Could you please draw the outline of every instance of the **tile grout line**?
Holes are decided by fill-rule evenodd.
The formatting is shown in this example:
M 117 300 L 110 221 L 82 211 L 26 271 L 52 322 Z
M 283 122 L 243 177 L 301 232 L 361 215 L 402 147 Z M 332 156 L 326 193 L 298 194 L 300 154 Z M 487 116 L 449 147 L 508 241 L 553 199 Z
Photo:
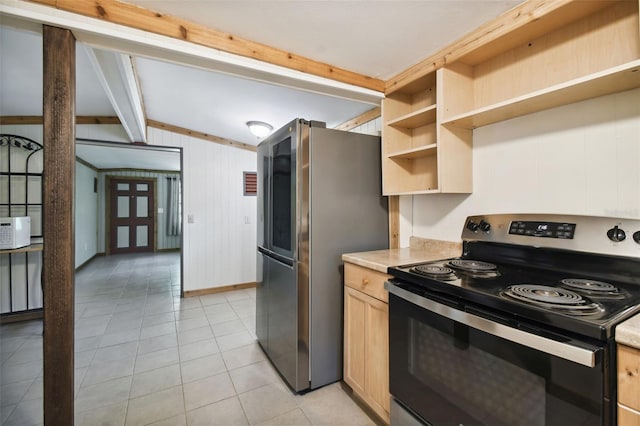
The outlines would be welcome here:
M 182 362 L 180 350 L 178 323 L 175 312 L 175 298 L 173 295 L 173 291 L 171 291 L 173 312 L 174 320 L 174 326 L 176 333 L 176 346 L 178 357 L 178 368 L 180 377 L 180 381 L 182 400 L 182 406 L 185 423 L 188 424 L 187 418 L 186 401 L 183 376 L 182 373 Z
M 234 390 L 235 394 L 234 396 L 237 400 L 239 404 L 245 419 L 248 425 L 251 424 L 248 416 L 240 398 L 240 394 L 231 376 L 229 368 L 227 363 L 225 360 L 219 345 L 218 347 L 223 364 L 225 366 L 225 370 L 228 375 Z M 216 344 L 218 344 L 216 336 L 214 332 L 214 338 L 216 338 Z M 231 397 L 226 399 L 233 398 Z M 213 334 L 213 328 L 212 331 Z M 226 295 L 225 298 L 226 300 Z
M 142 313 L 142 320 L 140 324 L 140 330 L 137 341 L 136 352 L 133 369 L 131 377 L 131 384 L 130 382 L 128 397 L 127 397 L 125 410 L 123 422 L 123 426 L 126 425 L 128 414 L 129 416 L 129 407 L 131 399 L 131 394 L 134 383 L 135 369 L 138 360 L 138 356 L 140 347 L 140 339 L 142 331 L 142 325 L 144 321 L 147 300 L 148 294 L 148 280 L 146 283 L 144 296 L 145 295 L 144 305 Z

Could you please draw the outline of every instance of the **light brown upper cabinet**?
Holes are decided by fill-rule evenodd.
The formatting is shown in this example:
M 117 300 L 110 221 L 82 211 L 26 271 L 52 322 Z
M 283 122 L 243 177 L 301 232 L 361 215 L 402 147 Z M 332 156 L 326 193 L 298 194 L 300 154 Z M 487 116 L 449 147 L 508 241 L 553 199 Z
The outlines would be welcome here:
M 464 129 L 456 129 L 450 130 L 439 125 L 440 119 L 441 91 L 434 72 L 386 95 L 382 105 L 383 125 L 383 154 L 382 158 L 383 182 L 383 191 L 385 195 L 449 192 L 470 193 L 472 189 L 471 168 L 471 131 Z
M 576 0 L 514 30 L 472 49 L 458 46 L 437 70 L 389 88 L 383 103 L 383 191 L 385 195 L 436 193 L 472 193 L 472 163 L 473 129 L 490 124 L 567 104 L 640 87 L 640 47 L 638 1 L 604 1 L 582 2 Z

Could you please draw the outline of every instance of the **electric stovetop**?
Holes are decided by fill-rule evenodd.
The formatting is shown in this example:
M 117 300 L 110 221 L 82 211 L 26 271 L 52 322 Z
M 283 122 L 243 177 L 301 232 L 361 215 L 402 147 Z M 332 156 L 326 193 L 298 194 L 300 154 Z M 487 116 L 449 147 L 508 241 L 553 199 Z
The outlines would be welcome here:
M 394 283 L 419 294 L 424 292 L 427 297 L 454 296 L 449 302 L 467 306 L 473 305 L 477 308 L 485 308 L 511 316 L 516 319 L 521 318 L 601 340 L 611 338 L 613 326 L 634 313 L 640 310 L 640 289 L 638 285 L 611 278 L 594 277 L 574 270 L 549 270 L 521 265 L 501 264 L 462 257 L 432 262 L 390 268 L 388 272 L 396 278 Z

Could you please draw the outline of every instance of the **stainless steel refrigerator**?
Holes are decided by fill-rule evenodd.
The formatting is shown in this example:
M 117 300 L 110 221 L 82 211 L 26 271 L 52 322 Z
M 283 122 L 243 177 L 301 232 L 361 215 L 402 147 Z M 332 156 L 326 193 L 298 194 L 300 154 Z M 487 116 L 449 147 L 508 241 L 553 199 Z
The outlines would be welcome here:
M 388 223 L 387 200 L 381 193 L 381 150 L 379 137 L 329 129 L 323 123 L 296 119 L 274 133 L 258 145 L 258 227 L 256 331 L 259 343 L 272 363 L 293 390 L 298 392 L 319 387 L 340 380 L 342 376 L 343 309 L 342 253 L 388 248 Z

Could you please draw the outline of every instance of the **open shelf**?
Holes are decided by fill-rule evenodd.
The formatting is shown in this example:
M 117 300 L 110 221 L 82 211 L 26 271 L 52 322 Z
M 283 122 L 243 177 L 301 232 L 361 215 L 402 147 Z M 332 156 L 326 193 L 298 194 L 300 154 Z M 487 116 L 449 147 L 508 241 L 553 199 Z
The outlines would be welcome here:
M 473 129 L 495 123 L 602 96 L 640 88 L 640 40 L 638 33 L 639 3 L 635 0 L 596 0 L 588 2 L 570 0 L 565 2 L 526 2 L 514 13 L 506 14 L 446 48 L 422 64 L 426 68 L 414 67 L 386 82 L 382 111 L 383 121 L 382 137 L 383 195 L 447 193 L 471 193 L 473 189 Z
M 591 15 L 598 13 L 612 5 L 612 0 L 592 0 L 588 1 L 578 1 L 566 2 L 557 8 L 552 4 L 553 12 L 548 14 L 540 14 L 540 8 L 544 9 L 547 5 L 541 4 L 532 5 L 530 13 L 537 15 L 536 19 L 501 35 L 475 49 L 466 49 L 465 53 L 454 59 L 469 65 L 476 65 L 510 50 L 514 49 L 535 39 Z M 513 18 L 517 19 L 526 19 L 526 13 Z M 493 31 L 497 28 L 489 28 L 484 31 Z
M 635 60 L 625 64 L 556 85 L 521 96 L 473 110 L 466 113 L 443 119 L 442 124 L 471 129 L 555 107 L 601 96 L 633 89 L 640 87 L 640 60 Z
M 435 155 L 437 151 L 437 144 L 433 144 L 427 145 L 405 150 L 391 153 L 390 152 L 387 156 L 392 159 L 412 159 L 429 156 L 431 155 Z
M 432 189 L 428 190 L 415 190 L 400 192 L 390 192 L 385 195 L 399 195 L 397 196 L 406 195 L 413 195 L 434 194 L 438 194 L 442 192 L 441 190 L 437 189 Z
M 436 122 L 436 106 L 435 104 L 417 110 L 388 121 L 386 125 L 401 128 L 413 129 L 428 124 Z
M 436 83 L 436 78 L 435 73 L 430 73 L 420 77 L 400 87 L 386 88 L 385 93 L 388 95 L 393 93 L 400 94 L 404 94 L 411 95 L 429 90 L 431 88 L 435 87 Z

